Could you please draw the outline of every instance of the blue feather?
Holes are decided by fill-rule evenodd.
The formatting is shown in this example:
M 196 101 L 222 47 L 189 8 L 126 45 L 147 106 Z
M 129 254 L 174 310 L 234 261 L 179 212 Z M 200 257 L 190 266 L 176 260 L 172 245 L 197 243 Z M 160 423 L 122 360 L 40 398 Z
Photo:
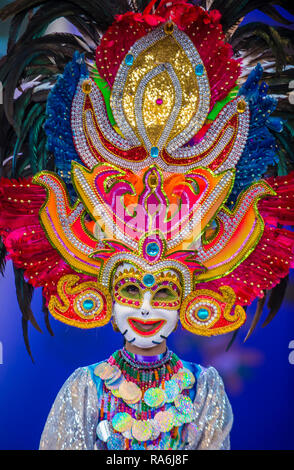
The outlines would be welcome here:
M 276 140 L 271 131 L 282 132 L 283 128 L 283 120 L 271 117 L 271 114 L 275 111 L 277 104 L 277 100 L 268 95 L 268 88 L 267 84 L 263 82 L 259 84 L 263 73 L 263 69 L 259 63 L 255 69 L 251 72 L 247 80 L 239 90 L 239 95 L 244 96 L 250 107 L 250 124 L 248 136 L 245 148 L 239 161 L 236 167 L 236 176 L 233 189 L 229 199 L 229 205 L 234 204 L 240 192 L 250 185 L 253 182 L 262 178 L 270 165 L 276 165 L 279 161 L 278 148 Z
M 84 59 L 84 55 L 75 51 L 72 61 L 67 64 L 63 74 L 58 79 L 56 84 L 51 91 L 48 96 L 46 113 L 47 119 L 44 126 L 47 137 L 47 149 L 55 155 L 55 163 L 58 174 L 63 178 L 72 194 L 72 190 L 70 177 L 71 163 L 72 160 L 82 163 L 76 151 L 73 140 L 70 118 L 71 118 L 71 106 L 78 83 L 81 78 L 88 78 L 89 74 Z

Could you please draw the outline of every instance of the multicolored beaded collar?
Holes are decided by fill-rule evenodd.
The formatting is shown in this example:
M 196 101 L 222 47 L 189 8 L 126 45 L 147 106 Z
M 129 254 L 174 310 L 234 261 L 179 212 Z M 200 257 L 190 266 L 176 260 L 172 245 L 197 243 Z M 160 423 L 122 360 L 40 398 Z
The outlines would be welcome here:
M 158 355 L 150 356 L 144 356 L 135 354 L 130 352 L 124 347 L 120 352 L 124 360 L 130 365 L 138 369 L 145 369 L 156 368 L 160 367 L 170 361 L 172 354 L 168 348 L 164 353 Z
M 183 367 L 182 363 L 176 355 L 169 350 L 158 356 L 138 356 L 129 352 L 125 348 L 116 352 L 105 362 L 98 364 L 93 373 L 103 380 L 103 393 L 99 404 L 100 418 L 97 427 L 97 435 L 99 440 L 105 442 L 108 449 L 127 449 L 178 448 L 181 438 L 183 424 L 189 426 L 189 432 L 196 432 L 193 423 L 195 412 L 188 390 L 194 386 L 195 378 L 191 372 Z

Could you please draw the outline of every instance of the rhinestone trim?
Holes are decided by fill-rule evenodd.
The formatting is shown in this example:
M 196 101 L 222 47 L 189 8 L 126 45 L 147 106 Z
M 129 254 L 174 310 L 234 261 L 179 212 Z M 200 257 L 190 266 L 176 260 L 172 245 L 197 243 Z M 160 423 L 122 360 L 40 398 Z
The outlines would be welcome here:
M 169 144 L 171 149 L 176 149 L 179 145 L 183 145 L 200 130 L 209 112 L 210 96 L 209 82 L 205 68 L 202 76 L 196 76 L 199 88 L 199 105 L 197 111 L 191 120 L 186 129 L 173 139 Z M 110 100 L 113 114 L 118 125 L 124 135 L 132 142 L 138 144 L 138 140 L 132 128 L 127 121 L 123 109 L 123 91 L 124 87 L 130 67 L 123 60 L 117 73 L 113 86 Z M 197 64 L 203 64 L 199 54 L 192 42 L 185 33 L 179 30 L 175 24 L 173 33 L 174 39 L 178 42 L 185 52 L 194 70 Z M 164 24 L 160 26 L 147 35 L 137 41 L 129 50 L 126 54 L 132 54 L 135 60 L 139 54 L 161 39 L 165 37 Z M 169 135 L 171 127 L 167 132 Z
M 77 207 L 67 217 L 65 206 L 64 195 L 59 186 L 48 176 L 43 174 L 39 176 L 39 180 L 46 184 L 53 192 L 56 198 L 56 204 L 58 217 L 62 226 L 64 232 L 69 241 L 73 244 L 83 253 L 87 255 L 92 254 L 92 249 L 75 237 L 71 228 L 73 224 L 81 215 L 85 210 L 85 209 L 82 203 L 78 203 Z
M 218 214 L 218 217 L 223 221 L 224 225 L 224 232 L 220 239 L 218 243 L 208 250 L 204 250 L 203 246 L 199 246 L 197 254 L 197 258 L 202 262 L 206 261 L 212 258 L 227 245 L 230 241 L 233 234 L 239 225 L 241 220 L 251 204 L 257 197 L 267 193 L 265 186 L 256 186 L 250 190 L 246 196 L 241 207 L 239 209 L 233 216 L 230 216 L 221 210 Z M 237 254 L 235 252 L 234 256 Z M 241 245 L 240 251 L 242 247 Z M 228 260 L 224 261 L 227 262 Z
M 234 114 L 238 114 L 238 128 L 234 146 L 226 159 L 215 172 L 218 173 L 224 170 L 235 167 L 244 150 L 246 144 L 249 128 L 250 118 L 249 105 L 243 114 L 237 113 L 237 107 L 239 102 L 244 98 L 238 97 L 223 108 L 217 119 L 213 123 L 200 143 L 190 147 L 180 148 L 175 151 L 171 151 L 170 146 L 167 146 L 167 150 L 173 158 L 191 158 L 202 154 L 212 148 L 206 157 L 190 165 L 176 165 L 176 171 L 181 172 L 193 168 L 201 166 L 209 166 L 219 155 L 233 136 L 233 132 L 228 129 L 233 129 L 231 126 L 227 129 L 217 145 L 213 147 L 217 135 L 220 133 L 226 123 L 232 118 Z M 170 170 L 170 165 L 163 163 L 162 168 Z
M 115 156 L 108 151 L 102 144 L 100 140 L 93 122 L 92 112 L 89 110 L 85 112 L 84 111 L 86 96 L 82 88 L 84 80 L 82 79 L 79 83 L 72 103 L 71 122 L 73 137 L 76 147 L 82 161 L 91 169 L 98 163 L 92 152 L 84 132 L 84 116 L 86 116 L 87 129 L 90 137 L 102 157 L 108 159 L 112 160 Z M 132 148 L 129 143 L 118 134 L 115 131 L 109 122 L 104 103 L 103 98 L 95 83 L 93 82 L 91 91 L 87 96 L 90 97 L 95 115 L 98 120 L 100 129 L 107 139 L 114 145 L 121 149 L 126 151 Z
M 198 202 L 200 210 L 195 213 L 194 217 L 185 228 L 180 231 L 178 235 L 171 240 L 167 242 L 167 251 L 175 247 L 181 242 L 185 239 L 188 239 L 192 232 L 195 226 L 200 223 L 201 219 L 203 219 L 208 211 L 216 201 L 219 197 L 225 187 L 231 184 L 232 178 L 234 177 L 234 173 L 231 171 L 227 171 L 223 176 L 219 183 L 212 192 L 207 198 L 203 204 L 201 204 L 201 200 L 205 197 L 205 192 L 201 197 Z
M 187 296 L 192 290 L 192 275 L 187 267 L 183 263 L 173 260 L 166 260 L 158 262 L 154 265 L 148 263 L 138 256 L 134 254 L 128 253 L 119 253 L 111 256 L 108 260 L 105 265 L 102 269 L 100 275 L 102 285 L 109 288 L 110 284 L 111 278 L 113 271 L 118 264 L 124 262 L 129 262 L 138 268 L 140 268 L 146 272 L 155 273 L 166 270 L 173 269 L 177 271 L 181 276 L 184 281 L 184 296 Z
M 199 64 L 203 65 L 203 74 L 200 76 L 196 76 L 199 89 L 199 102 L 197 111 L 184 131 L 177 136 L 169 143 L 168 147 L 170 150 L 174 150 L 188 142 L 201 128 L 209 112 L 210 102 L 210 87 L 208 77 L 203 63 L 199 53 L 190 39 L 185 33 L 174 26 L 173 36 L 182 47 L 191 63 L 193 70 Z

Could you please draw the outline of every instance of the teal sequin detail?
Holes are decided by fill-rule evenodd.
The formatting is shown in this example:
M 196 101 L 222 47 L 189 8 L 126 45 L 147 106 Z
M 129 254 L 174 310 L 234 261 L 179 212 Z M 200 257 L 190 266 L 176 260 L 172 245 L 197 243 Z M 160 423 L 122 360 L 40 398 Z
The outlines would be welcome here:
M 131 66 L 133 65 L 134 60 L 134 56 L 131 54 L 127 54 L 125 58 L 125 61 L 126 65 Z
M 83 304 L 83 308 L 88 311 L 92 309 L 94 306 L 94 302 L 92 301 L 94 300 L 88 299 L 84 301 Z
M 157 158 L 159 155 L 159 149 L 156 147 L 152 147 L 150 153 L 151 157 L 153 158 Z
M 150 287 L 154 285 L 155 281 L 155 279 L 153 275 L 151 274 L 146 274 L 143 278 L 143 282 L 146 287 Z
M 204 320 L 208 318 L 209 316 L 209 311 L 206 309 L 202 308 L 201 307 L 197 313 L 197 316 L 202 320 Z
M 148 255 L 152 257 L 154 257 L 158 255 L 160 249 L 157 243 L 153 242 L 148 244 L 146 250 Z

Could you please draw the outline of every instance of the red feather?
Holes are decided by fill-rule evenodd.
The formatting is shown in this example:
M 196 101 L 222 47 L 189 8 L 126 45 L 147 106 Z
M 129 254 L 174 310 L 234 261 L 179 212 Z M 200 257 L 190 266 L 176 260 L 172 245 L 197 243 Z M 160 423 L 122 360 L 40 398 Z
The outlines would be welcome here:
M 294 267 L 294 232 L 284 228 L 280 228 L 280 224 L 294 227 L 294 171 L 288 175 L 279 177 L 266 179 L 278 195 L 266 198 L 260 201 L 258 207 L 260 213 L 265 222 L 265 226 L 263 234 L 253 253 L 231 273 L 221 278 L 216 280 L 198 284 L 196 288 L 206 288 L 216 290 L 222 285 L 228 285 L 234 289 L 237 299 L 237 304 L 242 305 L 249 305 L 257 297 L 263 297 L 264 290 L 271 289 L 277 285 L 281 279 L 288 275 L 290 268 Z

